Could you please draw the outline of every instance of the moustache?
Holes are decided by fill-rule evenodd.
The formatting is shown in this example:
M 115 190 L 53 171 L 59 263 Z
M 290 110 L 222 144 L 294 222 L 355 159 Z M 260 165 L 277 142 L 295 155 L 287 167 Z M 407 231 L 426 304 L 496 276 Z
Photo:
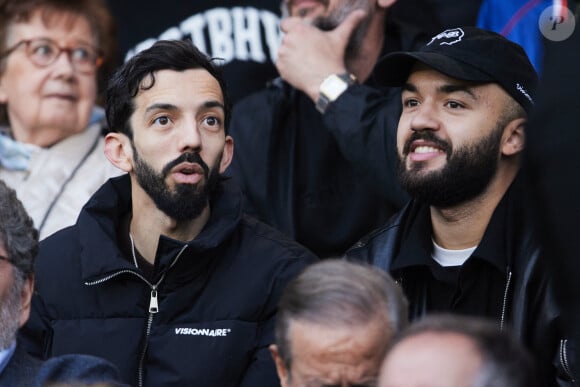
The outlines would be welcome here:
M 209 172 L 209 168 L 207 164 L 203 161 L 199 153 L 193 152 L 188 152 L 181 155 L 176 159 L 170 162 L 164 167 L 162 171 L 162 175 L 164 178 L 168 176 L 171 170 L 176 166 L 180 164 L 185 162 L 190 163 L 194 163 L 200 165 L 204 172 L 204 176 L 208 179 Z
M 422 131 L 420 132 L 414 131 L 409 139 L 405 143 L 403 150 L 403 155 L 408 155 L 410 151 L 411 144 L 417 140 L 422 140 L 434 143 L 444 151 L 449 156 L 451 149 L 449 143 L 439 138 L 431 131 Z

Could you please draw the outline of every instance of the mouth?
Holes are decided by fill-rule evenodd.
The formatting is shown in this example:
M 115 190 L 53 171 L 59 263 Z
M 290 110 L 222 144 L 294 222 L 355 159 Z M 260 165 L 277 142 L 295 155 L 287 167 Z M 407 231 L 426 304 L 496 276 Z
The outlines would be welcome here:
M 45 98 L 57 99 L 71 102 L 75 102 L 79 99 L 78 98 L 75 94 L 59 93 L 53 93 L 45 95 Z
M 199 164 L 195 163 L 181 163 L 172 169 L 171 174 L 175 178 L 176 183 L 181 184 L 195 184 L 202 180 L 205 177 L 204 170 Z
M 429 141 L 421 140 L 416 140 L 411 142 L 406 153 L 410 160 L 411 161 L 425 161 L 433 159 L 438 157 L 442 155 L 445 156 L 447 151 L 439 145 L 435 143 Z

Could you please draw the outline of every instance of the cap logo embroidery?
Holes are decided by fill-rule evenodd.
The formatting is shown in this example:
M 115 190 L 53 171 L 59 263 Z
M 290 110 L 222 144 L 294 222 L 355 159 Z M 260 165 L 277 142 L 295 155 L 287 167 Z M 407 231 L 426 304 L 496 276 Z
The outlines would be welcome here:
M 534 102 L 532 98 L 521 84 L 517 83 L 516 86 L 517 90 L 522 94 L 533 104 L 534 104 Z
M 433 37 L 427 45 L 428 46 L 435 42 L 435 41 L 439 41 L 439 45 L 452 45 L 458 42 L 460 42 L 465 34 L 461 28 L 455 28 L 449 29 L 444 31 Z

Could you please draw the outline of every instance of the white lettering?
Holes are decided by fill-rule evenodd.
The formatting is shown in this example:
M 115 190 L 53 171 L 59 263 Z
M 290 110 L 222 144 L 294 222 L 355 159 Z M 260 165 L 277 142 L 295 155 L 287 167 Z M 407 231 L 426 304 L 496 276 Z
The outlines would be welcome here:
M 234 34 L 236 53 L 236 58 L 246 60 L 250 59 L 257 62 L 265 62 L 266 58 L 260 37 L 260 21 L 258 11 L 252 8 L 245 8 L 237 7 L 232 9 L 232 13 L 234 30 Z
M 265 37 L 266 43 L 268 47 L 270 55 L 270 59 L 273 63 L 276 61 L 279 47 L 281 43 L 282 37 L 282 33 L 279 26 L 280 18 L 279 20 L 278 16 L 268 11 L 262 11 L 260 12 L 262 24 L 264 27 Z
M 159 36 L 159 40 L 174 40 L 181 39 L 181 31 L 176 27 L 172 27 L 167 30 Z
M 204 336 L 210 337 L 214 337 L 218 336 L 221 337 L 225 337 L 232 331 L 229 328 L 225 329 L 209 329 L 205 328 L 201 329 L 191 328 L 185 328 L 181 327 L 179 328 L 175 328 L 175 334 L 178 335 Z
M 532 98 L 521 84 L 517 83 L 516 86 L 516 87 L 520 92 L 521 93 L 533 104 L 534 104 L 534 102 Z
M 226 62 L 231 61 L 234 57 L 234 46 L 232 38 L 232 21 L 228 10 L 224 8 L 216 8 L 206 12 L 206 14 L 211 48 L 213 57 L 221 58 Z
M 205 39 L 203 29 L 205 25 L 205 20 L 201 14 L 197 14 L 188 18 L 181 23 L 180 26 L 181 31 L 184 33 L 184 37 L 188 35 L 190 36 L 194 45 L 202 52 L 207 53 L 207 47 L 205 43 Z
M 125 60 L 129 59 L 135 54 L 152 46 L 157 40 L 190 38 L 195 46 L 210 57 L 223 59 L 222 64 L 225 64 L 235 59 L 242 61 L 253 61 L 263 63 L 268 59 L 275 63 L 282 36 L 279 26 L 279 17 L 274 13 L 252 7 L 236 7 L 228 8 L 218 7 L 188 17 L 177 26 L 173 26 L 167 29 L 156 38 L 149 38 L 139 43 L 127 52 Z

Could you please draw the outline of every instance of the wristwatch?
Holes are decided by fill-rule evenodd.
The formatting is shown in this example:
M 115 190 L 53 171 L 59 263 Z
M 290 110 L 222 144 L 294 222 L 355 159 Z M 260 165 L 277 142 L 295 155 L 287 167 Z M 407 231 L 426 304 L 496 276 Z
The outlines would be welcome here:
M 316 105 L 318 111 L 324 114 L 330 103 L 336 100 L 350 85 L 354 84 L 357 80 L 355 76 L 349 73 L 344 73 L 340 74 L 332 74 L 325 79 L 322 83 L 319 90 L 319 96 Z

